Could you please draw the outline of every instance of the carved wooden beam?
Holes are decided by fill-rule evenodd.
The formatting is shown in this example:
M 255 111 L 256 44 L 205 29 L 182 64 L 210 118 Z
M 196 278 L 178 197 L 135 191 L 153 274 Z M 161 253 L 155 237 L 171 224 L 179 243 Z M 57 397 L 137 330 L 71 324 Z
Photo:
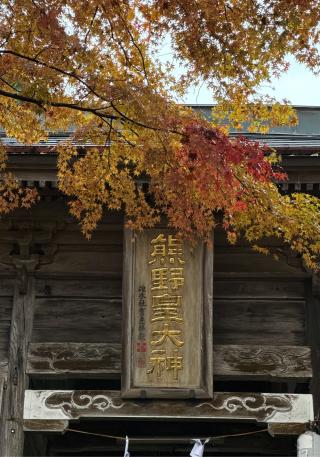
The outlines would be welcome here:
M 122 399 L 119 391 L 93 391 L 87 390 L 77 391 L 27 390 L 25 395 L 24 418 L 30 428 L 32 421 L 50 421 L 73 420 L 81 418 L 119 418 L 147 420 L 158 419 L 179 420 L 183 419 L 200 420 L 223 420 L 254 421 L 272 424 L 277 423 L 281 424 L 286 423 L 304 424 L 313 419 L 312 395 L 306 394 L 230 393 L 215 393 L 213 400 L 204 401 L 186 400 L 134 400 Z
M 0 376 L 6 373 L 7 373 L 8 365 L 8 360 L 6 359 L 1 359 L 0 364 Z
M 29 344 L 27 371 L 30 374 L 44 374 L 57 375 L 62 374 L 79 375 L 83 374 L 88 375 L 101 375 L 116 374 L 120 376 L 121 372 L 121 344 L 91 343 L 33 343 Z
M 254 346 L 226 345 L 214 345 L 214 378 L 233 378 L 238 376 L 247 379 L 308 379 L 312 377 L 311 359 L 310 348 L 303 346 Z M 120 376 L 121 372 L 121 344 L 87 343 L 31 343 L 29 347 L 28 355 L 27 372 L 33 375 L 67 375 L 78 376 L 82 375 L 101 376 L 115 375 Z
M 33 419 L 31 420 L 25 420 L 23 421 L 23 425 L 24 431 L 28 431 L 39 432 L 43 431 L 50 432 L 64 432 L 68 426 L 70 421 L 66 420 L 37 420 Z
M 308 424 L 306 423 L 271 423 L 269 424 L 268 425 L 268 430 L 270 434 L 270 435 L 274 436 L 275 435 L 298 435 L 302 434 L 306 431 L 308 430 Z
M 311 352 L 310 347 L 300 346 L 272 346 L 250 345 L 246 346 L 236 345 L 216 345 L 214 352 L 214 372 L 217 376 L 226 377 L 231 377 L 240 376 L 245 379 L 270 379 L 274 380 L 279 379 L 307 379 L 312 377 Z

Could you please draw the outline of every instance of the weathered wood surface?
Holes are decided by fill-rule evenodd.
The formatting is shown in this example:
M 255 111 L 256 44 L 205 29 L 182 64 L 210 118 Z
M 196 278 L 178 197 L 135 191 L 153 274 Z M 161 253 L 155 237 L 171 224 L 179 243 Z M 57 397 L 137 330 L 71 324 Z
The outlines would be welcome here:
M 313 395 L 315 413 L 317 417 L 319 417 L 320 411 L 320 279 L 318 275 L 314 275 L 311 283 L 310 281 L 307 302 L 307 318 L 308 342 L 311 348 L 312 358 L 312 363 L 314 374 L 311 381 L 310 390 Z
M 122 292 L 122 281 L 121 276 L 117 277 L 105 274 L 97 275 L 93 277 L 88 277 L 88 275 L 79 278 L 76 274 L 74 278 L 67 277 L 63 275 L 52 277 L 52 275 L 44 278 L 40 271 L 36 276 L 37 277 L 36 286 L 36 298 L 42 299 L 59 298 L 99 298 L 103 299 L 108 298 L 121 298 Z
M 122 312 L 121 307 L 122 303 L 121 298 L 46 298 L 48 299 L 40 298 L 36 300 L 33 336 L 33 342 L 52 341 L 69 341 L 82 342 L 84 338 L 88 342 L 99 342 L 103 341 L 113 343 L 120 343 L 121 337 L 121 316 Z
M 12 278 L 5 277 L 1 276 L 0 279 L 0 372 L 4 370 L 5 365 L 7 365 L 10 330 L 11 316 L 12 312 L 13 292 L 13 282 Z M 1 255 L 0 257 L 0 266 L 1 264 Z
M 305 295 L 305 280 L 306 275 L 302 273 L 296 277 L 291 275 L 271 272 L 265 274 L 260 272 L 251 273 L 245 272 L 216 272 L 215 279 L 213 285 L 215 298 L 220 299 L 274 299 L 287 300 L 294 299 L 304 299 Z M 120 298 L 122 294 L 121 273 L 115 272 L 91 272 L 82 274 L 78 272 L 54 272 L 46 273 L 41 270 L 34 273 L 37 279 L 36 288 L 36 296 L 40 298 L 53 298 L 80 297 L 103 298 L 107 297 Z M 8 284 L 5 281 L 4 286 Z
M 2 374 L 0 374 L 0 418 L 2 414 L 3 398 L 4 392 L 4 388 L 6 380 L 6 376 Z
M 92 273 L 98 274 L 110 272 L 121 274 L 122 268 L 122 248 L 111 249 L 107 246 L 99 245 L 88 245 L 85 249 L 84 246 L 58 246 L 56 255 L 53 263 L 44 264 L 41 268 L 42 274 L 69 272 L 81 274 Z
M 52 432 L 63 432 L 68 426 L 68 420 L 39 420 L 34 419 L 30 420 L 25 420 L 23 421 L 23 425 L 24 431 L 39 432 L 43 431 Z
M 21 283 L 24 279 L 20 278 L 16 283 L 14 294 L 11 323 L 10 339 L 8 361 L 8 368 L 6 388 L 3 398 L 3 402 L 0 426 L 0 455 L 4 457 L 21 456 L 23 452 L 23 443 L 24 439 L 22 422 L 24 398 L 24 394 L 28 381 L 26 371 L 27 350 L 28 344 L 31 339 L 33 315 L 34 287 L 33 277 L 25 278 L 26 282 L 26 290 L 22 292 Z
M 214 340 L 215 344 L 248 344 L 271 345 L 275 344 L 284 345 L 303 345 L 306 343 L 305 328 L 305 302 L 302 300 L 280 300 L 274 299 L 264 300 L 260 299 L 244 300 L 240 300 L 236 298 L 228 300 L 221 300 L 216 298 L 214 301 Z
M 60 342 L 60 341 L 97 343 L 103 341 L 114 343 L 120 343 L 122 311 L 121 285 L 122 265 L 122 232 L 111 225 L 110 231 L 107 225 L 102 225 L 89 243 L 83 239 L 72 224 L 67 224 L 64 229 L 58 230 L 55 239 L 58 246 L 53 264 L 43 265 L 36 273 L 37 280 L 36 291 L 36 306 L 34 323 L 33 342 Z M 266 257 L 253 253 L 246 247 L 223 246 L 218 242 L 216 251 L 220 257 L 215 264 L 214 299 L 214 344 L 306 345 L 305 333 L 304 286 L 307 275 L 297 268 L 290 266 L 283 267 L 281 261 L 268 263 Z M 223 257 L 228 263 L 220 262 Z
M 274 423 L 272 424 L 268 424 L 268 430 L 270 434 L 270 435 L 274 436 L 275 435 L 299 435 L 304 433 L 308 428 L 308 424 L 306 423 Z
M 228 272 L 256 272 L 289 273 L 295 273 L 300 270 L 301 272 L 301 260 L 294 257 L 287 258 L 280 256 L 280 261 L 274 260 L 271 255 L 267 256 L 264 256 L 255 252 L 248 247 L 226 245 L 222 247 L 215 245 L 215 270 L 221 272 L 223 271 Z
M 303 299 L 305 298 L 305 285 L 303 280 L 293 279 L 287 276 L 281 278 L 279 275 L 272 276 L 272 273 L 266 276 L 260 274 L 256 274 L 256 277 L 250 277 L 250 275 L 232 274 L 228 274 L 218 273 L 217 271 L 213 286 L 215 298 L 222 299 L 274 299 L 278 300 Z
M 27 372 L 30 374 L 44 374 L 59 375 L 57 374 L 83 375 L 116 374 L 120 377 L 121 371 L 121 343 L 110 344 L 102 343 L 31 343 L 29 346 L 28 355 Z
M 232 378 L 239 377 L 247 379 L 298 379 L 308 379 L 312 377 L 311 358 L 310 348 L 303 346 L 250 346 L 228 345 L 215 345 L 213 349 L 213 370 L 214 378 Z M 110 375 L 121 376 L 121 344 L 96 343 L 30 343 L 28 351 L 27 373 L 34 375 L 47 375 L 94 376 L 106 377 Z
M 245 345 L 249 344 L 264 345 L 306 345 L 305 326 L 305 302 L 301 300 L 280 300 L 275 298 L 265 299 L 220 299 L 216 297 L 214 301 L 214 344 L 236 344 Z M 37 297 L 36 304 L 33 337 L 33 342 L 60 342 L 60 341 L 97 343 L 102 341 L 112 343 L 120 343 L 121 337 L 122 302 L 121 297 L 87 297 L 83 296 L 57 297 Z M 63 281 L 60 286 L 67 285 L 67 281 Z
M 279 379 L 307 379 L 312 377 L 311 356 L 311 351 L 309 347 L 301 346 L 261 346 L 253 345 L 249 346 L 231 345 L 218 345 L 214 347 L 214 373 L 222 377 L 234 377 L 238 376 L 245 379 L 268 379 L 272 380 Z
M 0 359 L 0 377 L 1 375 L 2 374 L 8 373 L 7 372 L 8 366 L 8 362 L 7 358 L 4 358 Z
M 271 423 L 305 423 L 313 419 L 312 395 L 304 394 L 230 393 L 215 393 L 213 400 L 206 401 L 184 400 L 136 400 L 122 399 L 118 391 L 92 391 L 88 390 L 74 391 L 27 390 L 25 396 L 24 419 L 28 421 L 37 420 L 70 420 L 82 418 L 96 418 L 157 419 L 178 420 L 182 419 L 199 420 L 224 420 L 253 421 Z

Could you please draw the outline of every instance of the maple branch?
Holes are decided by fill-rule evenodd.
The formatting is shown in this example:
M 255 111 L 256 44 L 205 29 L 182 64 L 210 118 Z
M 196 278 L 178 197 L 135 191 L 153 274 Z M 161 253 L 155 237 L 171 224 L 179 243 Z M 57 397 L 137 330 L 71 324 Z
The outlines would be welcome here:
M 133 45 L 137 50 L 140 56 L 142 64 L 143 72 L 148 83 L 148 76 L 145 64 L 145 62 L 143 54 L 140 48 L 136 42 L 126 22 L 122 16 L 120 11 L 120 6 L 118 2 L 116 2 L 118 6 L 119 10 L 118 14 L 128 34 Z M 104 12 L 105 10 L 103 6 Z
M 79 105 L 65 102 L 45 101 L 31 97 L 16 93 L 4 91 L 3 89 L 0 89 L 0 95 L 17 100 L 33 104 L 38 106 L 45 111 L 46 110 L 45 106 L 50 106 L 60 108 L 65 108 L 91 113 L 95 115 L 100 118 L 116 119 L 120 119 L 119 117 L 106 113 L 99 113 L 98 108 L 83 107 Z
M 85 81 L 74 72 L 70 72 L 62 69 L 53 65 L 48 64 L 45 62 L 39 60 L 35 57 L 30 57 L 11 50 L 6 50 L 0 49 L 0 54 L 9 54 L 22 59 L 26 60 L 53 70 L 70 78 L 76 79 L 80 83 L 84 85 L 91 92 L 97 97 L 104 101 L 109 102 L 105 97 L 98 93 Z
M 0 54 L 9 54 L 32 62 L 51 69 L 64 75 L 75 79 L 82 84 L 97 97 L 106 102 L 119 114 L 120 118 L 144 128 L 157 131 L 166 131 L 167 129 L 151 126 L 130 118 L 117 109 L 112 101 L 107 99 L 97 92 L 80 77 L 74 73 L 69 72 L 53 65 L 48 64 L 35 58 L 30 57 L 13 51 L 0 49 Z M 117 119 L 119 117 L 108 114 L 98 114 L 98 109 L 86 107 L 86 108 L 80 106 L 76 104 L 69 104 L 58 102 L 47 102 L 45 103 L 40 100 L 37 100 L 27 96 L 25 99 L 13 97 L 11 93 L 0 93 L 1 95 L 8 96 L 23 101 L 29 102 L 40 106 L 44 109 L 44 105 L 48 105 L 56 107 L 64 107 L 72 109 L 77 109 L 81 111 L 94 113 L 99 117 L 104 116 L 108 118 Z M 174 130 L 168 130 L 169 132 L 181 135 L 182 133 Z M 107 109 L 105 107 L 99 109 Z
M 111 20 L 108 17 L 107 20 L 109 24 L 111 37 L 114 42 L 118 44 L 124 56 L 127 65 L 130 69 L 131 63 L 129 57 L 120 39 L 119 40 L 115 37 Z M 105 10 L 104 11 L 105 13 Z
M 110 123 L 106 118 L 101 117 L 102 121 L 108 125 L 110 129 L 109 133 L 109 137 L 111 133 L 111 130 L 115 132 L 117 136 L 123 139 L 129 146 L 134 147 L 135 147 L 135 144 L 133 143 L 124 136 L 119 130 L 114 128 L 112 125 L 112 120 L 114 119 L 110 119 Z M 114 143 L 114 140 L 113 141 Z
M 9 83 L 1 76 L 0 79 L 1 81 L 13 90 L 15 90 L 19 92 L 20 92 L 19 90 Z
M 49 45 L 44 47 L 38 51 L 34 58 L 36 59 L 38 58 L 40 54 L 49 49 L 50 49 L 51 46 Z
M 91 19 L 90 24 L 87 31 L 84 39 L 84 43 L 86 43 L 89 35 L 91 31 L 96 15 L 98 11 L 98 6 L 96 6 L 94 13 Z
M 65 108 L 93 114 L 99 118 L 103 120 L 107 119 L 114 120 L 120 120 L 128 122 L 150 130 L 157 131 L 166 131 L 177 134 L 183 136 L 183 133 L 173 130 L 169 130 L 164 128 L 149 126 L 138 121 L 132 119 L 128 117 L 120 111 L 111 103 L 111 105 L 115 111 L 120 115 L 117 116 L 103 112 L 98 112 L 101 110 L 106 108 L 97 108 L 83 107 L 79 105 L 63 102 L 45 101 L 20 94 L 11 92 L 4 91 L 3 89 L 0 89 L 0 95 L 17 100 L 33 104 L 39 106 L 42 110 L 46 111 L 46 106 L 50 106 L 60 108 Z M 117 132 L 120 137 L 118 130 Z

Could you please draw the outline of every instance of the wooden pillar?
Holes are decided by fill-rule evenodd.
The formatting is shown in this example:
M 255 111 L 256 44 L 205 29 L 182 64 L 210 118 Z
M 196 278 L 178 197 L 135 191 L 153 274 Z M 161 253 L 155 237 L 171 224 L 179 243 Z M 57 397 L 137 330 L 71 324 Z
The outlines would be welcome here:
M 307 296 L 307 309 L 308 307 L 307 320 L 308 342 L 311 348 L 312 360 L 312 368 L 313 374 L 310 389 L 313 397 L 315 417 L 318 418 L 320 414 L 320 307 L 320 280 L 318 276 L 314 274 L 312 278 L 312 286 L 309 290 Z
M 4 386 L 6 382 L 6 374 L 1 374 L 0 372 L 0 418 L 2 413 L 3 396 L 3 392 Z
M 25 225 L 21 230 L 10 230 L 2 238 L 19 246 L 18 254 L 7 253 L 1 257 L 1 262 L 14 267 L 16 274 L 11 321 L 11 326 L 9 343 L 7 380 L 3 392 L 3 398 L 2 413 L 0 419 L 0 457 L 19 457 L 23 455 L 24 438 L 23 427 L 23 414 L 25 390 L 28 386 L 28 377 L 26 371 L 28 345 L 32 338 L 34 291 L 34 271 L 42 262 L 47 263 L 52 261 L 55 251 L 52 244 L 48 244 L 52 237 L 52 230 L 33 230 L 32 222 L 30 226 Z M 46 247 L 43 251 L 49 250 L 49 254 L 35 254 L 32 245 L 46 243 Z
M 0 425 L 0 457 L 19 457 L 23 455 L 24 436 L 23 429 L 23 416 L 24 398 L 25 390 L 28 386 L 28 378 L 26 373 L 27 353 L 28 344 L 31 339 L 32 332 L 33 316 L 34 288 L 34 279 L 31 273 L 28 273 L 26 266 L 23 261 L 20 262 L 16 261 L 17 273 L 17 279 L 14 292 L 9 347 L 7 380 L 3 394 L 3 401 Z

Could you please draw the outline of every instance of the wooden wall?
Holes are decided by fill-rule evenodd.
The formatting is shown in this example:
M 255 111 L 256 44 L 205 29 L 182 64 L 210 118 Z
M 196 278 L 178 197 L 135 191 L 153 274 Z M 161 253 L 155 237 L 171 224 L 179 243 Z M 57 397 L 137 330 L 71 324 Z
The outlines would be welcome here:
M 270 256 L 266 256 L 255 252 L 245 244 L 233 246 L 226 244 L 222 233 L 217 232 L 215 239 L 214 319 L 214 338 L 216 343 L 221 344 L 298 345 L 306 344 L 305 308 L 306 290 L 309 282 L 308 275 L 304 273 L 297 258 L 281 256 L 279 261 L 275 260 Z
M 88 241 L 81 235 L 78 225 L 72 221 L 60 204 L 56 203 L 54 210 L 49 212 L 50 206 L 43 204 L 26 217 L 18 213 L 10 224 L 2 225 L 0 238 L 10 240 L 0 245 L 0 257 L 2 251 L 2 261 L 0 268 L 0 360 L 5 360 L 8 343 L 13 290 L 13 270 L 8 259 L 15 248 L 14 233 L 18 231 L 22 221 L 34 230 L 51 230 L 51 240 L 38 246 L 40 262 L 34 272 L 36 284 L 32 341 L 36 343 L 45 342 L 121 343 L 121 287 L 122 265 L 122 217 L 118 215 L 109 216 L 93 235 L 92 240 Z M 214 297 L 214 344 L 305 345 L 307 341 L 305 323 L 305 306 L 306 288 L 310 280 L 294 257 L 288 259 L 284 257 L 277 261 L 268 256 L 255 253 L 246 245 L 228 246 L 220 232 L 215 236 Z
M 29 212 L 17 212 L 6 221 L 0 223 L 0 375 L 7 362 L 14 286 L 18 277 L 15 259 L 28 256 L 33 266 L 29 273 L 34 279 L 33 327 L 29 349 L 29 357 L 34 356 L 41 343 L 62 343 L 61 347 L 68 349 L 67 343 L 85 343 L 84 348 L 90 349 L 89 343 L 110 345 L 114 353 L 114 360 L 107 355 L 107 369 L 95 377 L 101 377 L 115 379 L 119 389 L 120 377 L 121 329 L 122 301 L 121 296 L 122 279 L 123 225 L 122 215 L 108 215 L 89 241 L 81 235 L 79 227 L 68 215 L 62 201 L 42 203 Z M 250 364 L 235 368 L 234 362 L 243 348 L 244 358 L 251 347 L 256 357 L 258 347 L 265 347 L 263 369 L 256 363 L 250 386 L 251 391 L 261 392 L 261 383 L 255 387 L 254 382 L 274 376 L 278 382 L 282 376 L 285 382 L 289 371 L 291 380 L 273 388 L 274 392 L 295 392 L 296 382 L 289 384 L 295 376 L 305 387 L 311 376 L 309 354 L 304 351 L 310 342 L 306 323 L 306 298 L 310 292 L 311 277 L 301 267 L 299 260 L 292 255 L 280 257 L 280 261 L 255 253 L 244 243 L 233 247 L 227 244 L 222 234 L 217 231 L 215 239 L 213 334 L 216 357 L 225 376 L 218 376 L 222 383 L 224 379 L 237 381 L 234 390 L 240 389 L 238 380 L 250 378 Z M 40 369 L 29 361 L 27 370 L 34 388 L 47 387 L 50 380 L 50 388 L 56 389 L 61 386 L 61 377 L 68 378 L 67 370 Z M 70 370 L 69 378 L 87 378 L 85 365 L 79 372 Z M 295 364 L 297 346 L 301 347 L 302 364 Z M 290 365 L 288 372 L 275 366 L 281 358 L 281 363 Z M 225 353 L 234 355 L 226 359 Z M 282 358 L 281 347 L 286 355 Z M 50 352 L 55 350 L 51 345 Z

